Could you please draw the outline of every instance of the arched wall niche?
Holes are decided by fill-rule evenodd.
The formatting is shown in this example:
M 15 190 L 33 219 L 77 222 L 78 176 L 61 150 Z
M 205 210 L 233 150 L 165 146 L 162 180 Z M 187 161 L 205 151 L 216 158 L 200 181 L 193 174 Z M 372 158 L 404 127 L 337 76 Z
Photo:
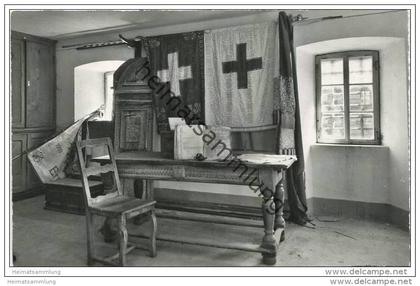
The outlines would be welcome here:
M 74 69 L 74 121 L 79 119 L 103 105 L 105 106 L 104 117 L 100 119 L 108 121 L 112 120 L 112 107 L 113 103 L 112 80 L 114 71 L 125 61 L 115 60 L 110 60 L 106 61 L 101 61 L 93 62 L 77 66 Z

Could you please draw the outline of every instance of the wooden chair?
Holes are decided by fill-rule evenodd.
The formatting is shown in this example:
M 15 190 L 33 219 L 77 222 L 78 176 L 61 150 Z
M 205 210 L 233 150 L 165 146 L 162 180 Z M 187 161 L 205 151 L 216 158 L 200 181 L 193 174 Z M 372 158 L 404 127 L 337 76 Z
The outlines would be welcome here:
M 80 167 L 85 198 L 87 237 L 87 247 L 88 265 L 92 265 L 95 261 L 108 265 L 117 265 L 124 266 L 126 263 L 126 254 L 135 248 L 141 248 L 133 243 L 128 244 L 128 234 L 126 226 L 127 220 L 138 215 L 149 213 L 152 223 L 152 229 L 150 237 L 150 254 L 152 257 L 156 256 L 156 235 L 157 225 L 154 206 L 156 201 L 148 200 L 143 200 L 132 197 L 125 196 L 122 191 L 111 140 L 110 138 L 100 138 L 96 139 L 89 139 L 76 142 L 77 151 Z M 97 257 L 95 253 L 94 240 L 93 215 L 103 216 L 109 219 L 114 219 L 118 221 L 119 239 L 119 253 L 109 257 L 103 258 Z M 112 191 L 102 196 L 92 198 L 89 188 L 88 177 L 95 175 L 105 174 L 112 173 L 114 184 Z M 84 154 L 87 148 L 99 147 L 100 146 L 108 150 L 109 158 L 109 163 L 99 166 L 86 166 Z M 119 264 L 112 261 L 119 258 Z

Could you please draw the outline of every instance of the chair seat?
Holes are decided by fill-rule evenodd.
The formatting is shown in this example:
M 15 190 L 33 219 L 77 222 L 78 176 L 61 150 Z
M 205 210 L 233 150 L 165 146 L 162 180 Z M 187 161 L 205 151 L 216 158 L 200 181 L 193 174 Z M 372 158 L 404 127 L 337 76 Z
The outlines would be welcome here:
M 111 215 L 115 216 L 124 214 L 133 213 L 139 214 L 143 213 L 152 209 L 156 202 L 152 200 L 143 200 L 132 197 L 122 195 L 104 200 L 89 206 L 89 209 L 98 214 Z

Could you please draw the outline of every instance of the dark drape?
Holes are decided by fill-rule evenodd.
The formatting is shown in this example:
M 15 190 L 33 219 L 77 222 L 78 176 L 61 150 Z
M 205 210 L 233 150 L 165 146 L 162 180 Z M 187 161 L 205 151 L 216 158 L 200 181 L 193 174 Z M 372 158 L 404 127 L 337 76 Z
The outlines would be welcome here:
M 285 208 L 285 219 L 300 224 L 304 224 L 308 221 L 305 188 L 304 159 L 302 142 L 301 125 L 299 105 L 298 89 L 297 82 L 295 56 L 293 44 L 293 30 L 291 18 L 284 12 L 280 12 L 278 21 L 279 23 L 279 42 L 280 78 L 285 79 L 291 83 L 282 92 L 294 93 L 294 103 L 295 107 L 294 122 L 294 134 L 295 152 L 298 159 L 287 172 L 286 181 L 287 196 Z M 285 123 L 280 120 L 278 128 L 278 137 Z M 280 147 L 277 152 L 281 154 Z M 290 94 L 289 98 L 293 96 Z

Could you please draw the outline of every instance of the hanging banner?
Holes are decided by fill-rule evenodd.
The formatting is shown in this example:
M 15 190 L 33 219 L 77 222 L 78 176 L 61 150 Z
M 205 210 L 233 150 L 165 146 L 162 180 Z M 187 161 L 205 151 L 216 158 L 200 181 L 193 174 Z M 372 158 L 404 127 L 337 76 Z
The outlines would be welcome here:
M 234 127 L 253 127 L 273 125 L 273 103 L 274 93 L 279 90 L 274 87 L 278 81 L 278 47 L 277 24 L 273 22 L 240 26 L 206 31 L 204 35 L 205 53 L 205 88 L 206 124 Z
M 173 105 L 175 104 L 168 103 L 168 97 L 174 97 L 178 99 L 171 102 L 179 102 L 190 111 L 190 117 L 200 118 L 204 123 L 204 83 L 203 68 L 204 62 L 203 39 L 203 31 L 195 32 L 166 35 L 148 38 L 148 41 L 155 44 L 148 47 L 148 52 L 153 74 L 158 77 L 161 83 L 166 83 L 166 88 L 160 88 L 154 91 L 154 100 L 157 118 L 158 131 L 169 131 L 168 117 L 180 117 Z M 166 92 L 169 96 L 163 96 Z

